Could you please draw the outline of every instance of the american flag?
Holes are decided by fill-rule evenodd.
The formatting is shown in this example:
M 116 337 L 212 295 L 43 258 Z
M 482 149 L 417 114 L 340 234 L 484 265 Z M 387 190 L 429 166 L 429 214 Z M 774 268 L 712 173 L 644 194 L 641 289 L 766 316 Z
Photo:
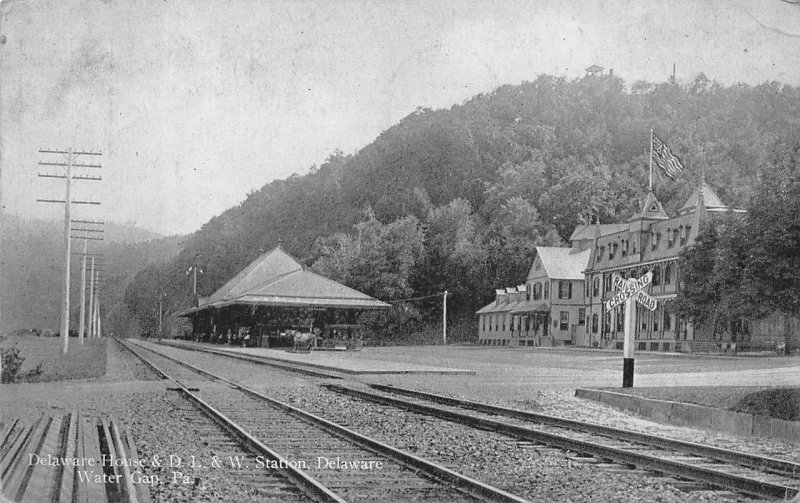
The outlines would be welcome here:
M 679 158 L 671 152 L 668 146 L 664 143 L 655 135 L 653 135 L 652 144 L 652 157 L 656 164 L 664 171 L 666 175 L 675 180 L 684 168 Z

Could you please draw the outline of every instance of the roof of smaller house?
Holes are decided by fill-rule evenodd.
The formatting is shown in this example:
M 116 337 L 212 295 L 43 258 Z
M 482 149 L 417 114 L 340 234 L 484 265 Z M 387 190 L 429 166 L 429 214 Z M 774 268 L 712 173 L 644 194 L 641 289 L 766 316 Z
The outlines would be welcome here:
M 549 278 L 554 279 L 563 279 L 580 280 L 584 279 L 584 272 L 588 267 L 591 250 L 587 250 L 579 251 L 573 248 L 559 247 L 537 247 L 536 251 Z
M 602 71 L 604 68 L 598 65 L 594 64 L 587 68 L 586 67 L 586 71 L 589 72 L 595 72 Z

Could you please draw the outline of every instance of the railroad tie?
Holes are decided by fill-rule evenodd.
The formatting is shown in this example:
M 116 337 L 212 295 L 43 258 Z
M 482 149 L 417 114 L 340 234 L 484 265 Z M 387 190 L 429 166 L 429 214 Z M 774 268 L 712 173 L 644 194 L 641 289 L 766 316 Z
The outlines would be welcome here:
M 59 488 L 54 487 L 56 480 L 54 475 L 59 468 L 53 466 L 37 464 L 32 465 L 23 458 L 23 464 L 27 464 L 28 480 L 18 493 L 23 497 L 16 499 L 25 503 L 36 503 L 48 499 L 52 499 L 52 495 L 60 493 Z M 51 454 L 57 457 L 64 455 L 61 451 L 62 443 L 62 424 L 64 420 L 64 416 L 55 416 L 50 418 L 49 424 L 43 438 L 35 452 L 37 456 L 46 457 Z

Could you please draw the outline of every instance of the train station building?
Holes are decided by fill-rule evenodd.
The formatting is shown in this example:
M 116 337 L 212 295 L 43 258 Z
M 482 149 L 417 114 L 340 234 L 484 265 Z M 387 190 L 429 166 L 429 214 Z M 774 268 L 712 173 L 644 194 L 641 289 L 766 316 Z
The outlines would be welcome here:
M 724 341 L 783 340 L 784 320 L 774 316 L 759 320 L 738 320 L 733 325 L 735 332 L 715 336 L 710 329 L 697 328 L 674 312 L 671 306 L 682 284 L 679 256 L 682 250 L 693 245 L 703 222 L 728 214 L 744 214 L 745 210 L 729 208 L 703 180 L 674 217 L 668 215 L 652 191 L 647 194 L 639 212 L 623 223 L 580 225 L 573 231 L 568 248 L 538 247 L 525 285 L 496 291 L 495 301 L 477 311 L 479 343 L 485 345 L 521 346 L 530 345 L 570 345 L 622 349 L 624 334 L 624 304 L 609 312 L 604 303 L 617 293 L 612 285 L 612 275 L 616 274 L 624 278 L 639 278 L 649 271 L 653 273 L 652 283 L 643 290 L 658 301 L 655 312 L 637 304 L 635 315 L 635 350 L 666 351 L 703 351 L 703 344 L 716 347 Z
M 180 313 L 191 321 L 194 339 L 208 342 L 243 343 L 254 346 L 290 345 L 290 338 L 280 335 L 291 329 L 307 332 L 317 331 L 323 340 L 328 339 L 340 341 L 357 340 L 362 336 L 357 316 L 365 310 L 385 309 L 390 306 L 386 303 L 308 270 L 280 246 L 263 254 L 197 306 Z

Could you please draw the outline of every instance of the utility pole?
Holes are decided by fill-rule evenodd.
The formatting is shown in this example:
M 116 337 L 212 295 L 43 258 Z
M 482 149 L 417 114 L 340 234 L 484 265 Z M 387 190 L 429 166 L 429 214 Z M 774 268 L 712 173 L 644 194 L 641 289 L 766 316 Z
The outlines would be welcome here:
M 86 299 L 86 274 L 88 247 L 88 240 L 102 240 L 102 238 L 92 237 L 88 236 L 88 233 L 98 233 L 105 232 L 101 229 L 92 228 L 91 225 L 102 225 L 103 222 L 84 220 L 72 220 L 72 223 L 82 225 L 82 227 L 70 229 L 74 232 L 76 231 L 84 233 L 81 237 L 84 242 L 84 247 L 82 255 L 81 280 L 80 299 L 79 341 L 82 346 L 85 338 Z
M 447 300 L 448 292 L 446 289 L 443 294 L 443 342 L 445 346 L 447 343 Z
M 159 310 L 158 317 L 159 323 L 158 334 L 159 342 L 163 337 L 163 330 L 162 326 L 163 314 L 163 300 L 166 294 L 162 290 L 159 294 Z
M 95 330 L 96 326 L 94 322 L 96 307 L 95 309 L 96 299 L 95 286 L 98 281 L 99 269 L 96 269 L 96 259 L 100 256 L 92 255 L 91 260 L 91 269 L 89 285 L 90 290 L 89 301 L 89 309 L 88 318 L 89 328 L 88 326 L 89 334 L 89 338 L 94 337 L 96 333 Z
M 101 317 L 100 312 L 100 292 L 102 284 L 101 277 L 104 270 L 103 267 L 96 269 L 96 273 L 94 289 L 94 307 L 92 315 L 94 320 L 93 335 L 94 338 L 98 338 L 101 336 L 100 325 L 100 321 Z
M 96 337 L 98 338 L 102 337 L 102 325 L 100 313 L 100 293 L 98 287 L 96 294 L 97 297 L 95 303 L 96 330 Z
M 187 275 L 191 273 L 193 274 L 193 294 L 196 298 L 197 294 L 197 273 L 203 274 L 203 269 L 195 265 L 189 267 L 186 273 Z
M 63 294 L 60 327 L 64 354 L 68 353 L 69 337 L 69 313 L 71 245 L 71 204 L 99 205 L 100 202 L 72 200 L 71 189 L 73 180 L 83 180 L 100 181 L 100 177 L 77 175 L 72 174 L 72 168 L 101 168 L 100 164 L 84 164 L 75 162 L 77 156 L 86 155 L 102 155 L 98 152 L 92 152 L 74 151 L 71 147 L 66 150 L 39 150 L 39 154 L 59 154 L 65 157 L 65 162 L 38 162 L 40 166 L 64 168 L 64 174 L 39 173 L 38 177 L 65 179 L 65 200 L 37 199 L 38 202 L 44 202 L 64 204 L 65 211 L 64 222 L 64 237 L 65 249 Z

